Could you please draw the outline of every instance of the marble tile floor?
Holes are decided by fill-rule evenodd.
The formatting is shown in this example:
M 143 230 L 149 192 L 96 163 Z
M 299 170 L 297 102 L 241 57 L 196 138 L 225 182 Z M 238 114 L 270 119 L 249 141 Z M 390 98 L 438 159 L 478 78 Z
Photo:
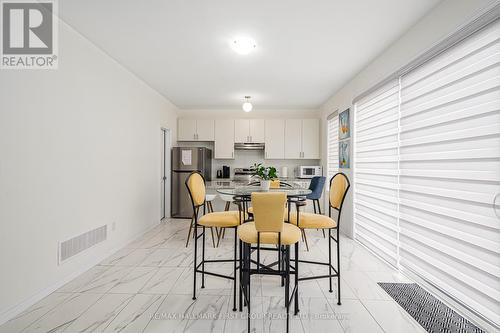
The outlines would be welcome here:
M 197 301 L 191 300 L 192 280 L 193 242 L 185 249 L 185 241 L 189 220 L 171 219 L 157 226 L 114 254 L 0 327 L 0 332 L 166 332 L 246 332 L 246 307 L 242 313 L 232 311 L 232 283 L 228 280 L 207 276 L 205 289 L 198 288 Z M 300 282 L 300 314 L 291 318 L 291 332 L 426 332 L 403 309 L 378 286 L 376 282 L 411 282 L 354 241 L 342 236 L 341 241 L 341 277 L 342 306 L 336 304 L 336 280 L 333 294 L 328 292 L 328 280 L 313 280 Z M 267 276 L 253 276 L 252 281 L 252 332 L 285 332 L 284 292 L 277 277 Z M 301 246 L 300 255 L 302 259 L 327 260 L 327 242 L 319 231 L 308 231 L 310 251 L 305 252 L 305 246 Z M 215 250 L 207 240 L 206 256 L 212 258 L 228 258 L 232 256 L 233 234 L 226 231 L 226 237 Z M 302 274 L 315 274 L 325 268 L 303 264 L 299 267 Z M 232 264 L 211 264 L 215 271 L 231 274 Z M 262 255 L 264 262 L 275 261 L 275 254 Z

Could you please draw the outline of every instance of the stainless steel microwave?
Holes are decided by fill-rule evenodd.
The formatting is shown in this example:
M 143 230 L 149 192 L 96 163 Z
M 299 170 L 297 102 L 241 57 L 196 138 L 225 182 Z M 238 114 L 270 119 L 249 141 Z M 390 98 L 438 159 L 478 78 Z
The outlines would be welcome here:
M 322 176 L 322 167 L 320 166 L 299 166 L 298 175 L 299 178 L 312 178 L 316 176 Z

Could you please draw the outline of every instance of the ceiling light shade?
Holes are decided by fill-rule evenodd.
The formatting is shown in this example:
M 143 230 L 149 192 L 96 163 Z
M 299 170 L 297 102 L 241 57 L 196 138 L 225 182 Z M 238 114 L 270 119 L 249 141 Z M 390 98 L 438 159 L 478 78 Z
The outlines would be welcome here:
M 231 48 L 237 53 L 241 55 L 246 55 L 248 54 L 255 49 L 257 45 L 256 44 L 255 40 L 249 37 L 239 37 L 231 41 Z
M 249 112 L 252 111 L 253 107 L 253 105 L 249 102 L 250 96 L 245 96 L 245 100 L 247 100 L 243 103 L 242 108 L 245 112 Z
M 243 103 L 242 107 L 245 112 L 249 112 L 253 109 L 253 105 L 249 102 L 244 102 L 246 103 Z

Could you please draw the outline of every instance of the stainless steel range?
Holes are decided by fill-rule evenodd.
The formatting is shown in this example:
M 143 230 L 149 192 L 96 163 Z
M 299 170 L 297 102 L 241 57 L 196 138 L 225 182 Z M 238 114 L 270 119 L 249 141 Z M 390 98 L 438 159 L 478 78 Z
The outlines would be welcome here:
M 233 177 L 234 182 L 246 184 L 250 182 L 255 175 L 255 170 L 248 168 L 235 168 L 234 171 L 234 179 Z

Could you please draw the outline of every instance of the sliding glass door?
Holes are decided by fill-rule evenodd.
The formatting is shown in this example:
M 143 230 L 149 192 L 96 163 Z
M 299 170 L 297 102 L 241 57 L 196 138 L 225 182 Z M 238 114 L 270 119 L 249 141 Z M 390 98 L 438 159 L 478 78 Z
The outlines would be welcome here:
M 500 192 L 500 22 L 498 20 L 483 29 L 357 102 L 355 106 L 355 180 L 354 217 L 356 238 L 394 266 L 411 271 L 456 300 L 462 305 L 492 323 L 500 323 L 500 222 L 496 198 Z

